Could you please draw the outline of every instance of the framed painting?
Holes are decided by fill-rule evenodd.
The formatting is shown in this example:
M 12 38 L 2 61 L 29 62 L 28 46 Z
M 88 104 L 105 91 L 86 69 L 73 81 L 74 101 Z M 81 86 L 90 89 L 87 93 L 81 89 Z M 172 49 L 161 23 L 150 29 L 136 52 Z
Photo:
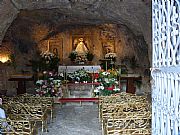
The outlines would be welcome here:
M 115 51 L 115 41 L 113 40 L 107 40 L 107 41 L 102 43 L 103 53 L 104 55 L 108 53 L 114 53 Z
M 48 44 L 49 52 L 50 52 L 57 56 L 60 60 L 61 62 L 63 58 L 63 42 L 61 38 L 61 40 L 57 39 L 59 40 L 51 40 L 47 41 L 50 42 Z

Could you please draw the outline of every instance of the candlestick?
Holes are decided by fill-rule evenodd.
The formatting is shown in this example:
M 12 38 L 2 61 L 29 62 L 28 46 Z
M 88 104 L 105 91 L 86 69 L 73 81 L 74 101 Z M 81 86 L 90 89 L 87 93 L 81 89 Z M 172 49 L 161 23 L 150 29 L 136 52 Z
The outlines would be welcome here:
M 47 51 L 49 52 L 49 39 L 48 42 L 48 47 Z
M 67 81 L 67 67 L 66 65 L 65 74 L 65 78 Z

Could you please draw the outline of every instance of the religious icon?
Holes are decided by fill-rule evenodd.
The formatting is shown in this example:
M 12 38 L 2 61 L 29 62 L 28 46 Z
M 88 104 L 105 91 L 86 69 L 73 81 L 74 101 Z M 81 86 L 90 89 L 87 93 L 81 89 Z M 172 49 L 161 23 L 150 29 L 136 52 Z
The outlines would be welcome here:
M 58 57 L 59 56 L 58 51 L 58 49 L 57 48 L 53 48 L 53 49 L 52 53 L 56 56 Z
M 59 58 L 62 63 L 63 55 L 63 41 L 60 39 L 56 40 L 52 39 L 53 40 L 48 40 L 48 51 L 52 53 L 57 57 Z
M 75 51 L 79 54 L 84 54 L 88 52 L 88 49 L 84 42 L 83 38 L 79 38 L 79 41 L 76 47 Z
M 104 54 L 113 53 L 115 52 L 115 48 L 114 43 L 113 41 L 108 41 L 106 42 L 105 42 L 101 45 L 103 45 L 103 52 Z

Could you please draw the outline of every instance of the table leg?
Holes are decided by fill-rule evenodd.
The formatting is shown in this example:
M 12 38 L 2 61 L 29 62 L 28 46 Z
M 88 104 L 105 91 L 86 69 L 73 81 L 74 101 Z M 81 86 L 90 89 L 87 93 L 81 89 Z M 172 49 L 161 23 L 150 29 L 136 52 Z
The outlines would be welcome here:
M 125 92 L 135 94 L 136 89 L 135 88 L 134 83 L 134 79 L 133 78 L 129 78 L 127 81 L 127 91 Z
M 26 93 L 26 86 L 25 81 L 18 81 L 17 95 Z

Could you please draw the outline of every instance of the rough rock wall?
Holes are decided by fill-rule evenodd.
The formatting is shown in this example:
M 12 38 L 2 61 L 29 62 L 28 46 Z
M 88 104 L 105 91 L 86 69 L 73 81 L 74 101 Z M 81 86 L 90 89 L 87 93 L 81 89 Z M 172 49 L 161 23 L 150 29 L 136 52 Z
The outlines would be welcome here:
M 50 9 L 54 8 L 59 9 L 59 12 L 64 14 L 64 16 L 60 18 L 62 19 L 69 20 L 75 19 L 76 23 L 81 22 L 82 24 L 82 19 L 84 23 L 95 24 L 105 22 L 112 22 L 122 24 L 124 24 L 134 31 L 135 34 L 141 33 L 143 34 L 148 45 L 151 45 L 151 0 L 143 1 L 145 0 L 111 0 L 107 1 L 97 0 L 60 0 L 62 1 L 56 0 L 25 0 L 27 1 L 21 0 L 3 0 L 0 4 L 1 15 L 0 22 L 1 20 L 0 34 L 0 41 L 2 40 L 6 30 L 13 20 L 18 12 L 18 9 L 26 9 L 30 10 L 39 9 L 45 8 Z
M 16 17 L 19 11 L 18 10 L 12 3 L 11 0 L 3 0 L 1 1 L 0 2 L 0 44 L 1 46 L 1 41 L 2 41 L 6 32 L 6 31 L 11 24 L 12 22 Z
M 143 74 L 145 68 L 149 68 L 148 52 L 148 48 L 146 43 L 144 40 L 143 35 L 136 36 L 130 29 L 123 25 L 108 24 L 83 26 L 78 25 L 67 28 L 62 31 L 63 26 L 65 25 L 59 26 L 59 30 L 52 31 L 52 29 L 49 25 L 40 24 L 23 20 L 17 18 L 8 30 L 4 39 L 5 43 L 9 43 L 15 49 L 15 53 L 18 65 L 17 71 L 20 72 L 27 69 L 26 66 L 28 63 L 33 57 L 36 58 L 35 52 L 39 47 L 39 50 L 45 52 L 48 48 L 48 41 L 51 49 L 51 45 L 55 45 L 58 49 L 61 59 L 61 64 L 71 64 L 70 60 L 68 57 L 71 51 L 74 49 L 73 44 L 73 37 L 85 37 L 88 43 L 87 46 L 90 50 L 95 56 L 93 60 L 93 64 L 100 64 L 100 59 L 104 59 L 105 52 L 107 47 L 113 45 L 114 50 L 112 51 L 117 54 L 117 58 L 116 65 L 125 64 L 130 67 L 132 66 L 131 59 L 134 57 L 140 69 L 138 72 L 139 73 Z

